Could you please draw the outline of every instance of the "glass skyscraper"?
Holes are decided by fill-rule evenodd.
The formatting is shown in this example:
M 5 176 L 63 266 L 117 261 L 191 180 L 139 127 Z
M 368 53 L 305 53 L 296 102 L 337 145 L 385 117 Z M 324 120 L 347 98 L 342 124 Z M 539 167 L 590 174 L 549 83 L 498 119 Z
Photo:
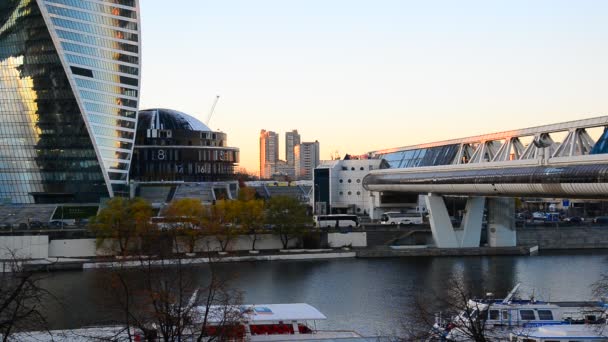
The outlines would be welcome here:
M 67 203 L 98 202 L 101 198 L 124 194 L 127 190 L 129 168 L 134 144 L 139 94 L 140 62 L 139 5 L 137 0 L 0 0 L 0 201 L 6 203 Z

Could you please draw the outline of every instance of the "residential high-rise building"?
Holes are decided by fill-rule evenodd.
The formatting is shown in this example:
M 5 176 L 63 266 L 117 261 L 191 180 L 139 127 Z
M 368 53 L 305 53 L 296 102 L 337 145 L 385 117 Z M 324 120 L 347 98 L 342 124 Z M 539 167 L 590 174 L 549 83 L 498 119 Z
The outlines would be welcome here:
M 294 149 L 296 145 L 300 144 L 301 140 L 297 130 L 293 130 L 290 132 L 285 132 L 285 159 L 288 165 L 294 167 Z
M 270 179 L 275 171 L 275 166 L 278 160 L 279 153 L 278 149 L 279 145 L 279 136 L 275 132 L 271 131 L 261 130 L 260 135 L 260 178 L 265 179 Z
M 304 142 L 300 144 L 295 146 L 294 152 L 295 166 L 295 175 L 297 180 L 312 180 L 313 176 L 313 171 L 320 163 L 320 154 L 319 141 L 313 142 Z
M 127 193 L 128 177 L 135 136 L 139 95 L 140 61 L 139 5 L 137 0 L 1 0 L 0 5 L 0 119 L 2 126 L 0 133 L 0 201 L 15 203 L 47 203 L 96 202 L 103 198 Z

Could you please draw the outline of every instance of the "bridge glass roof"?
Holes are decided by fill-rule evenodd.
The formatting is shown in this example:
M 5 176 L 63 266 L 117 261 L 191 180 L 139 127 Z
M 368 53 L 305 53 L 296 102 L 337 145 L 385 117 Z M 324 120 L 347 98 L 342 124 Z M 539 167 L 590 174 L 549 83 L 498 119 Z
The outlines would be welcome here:
M 377 159 L 384 159 L 387 161 L 391 168 L 404 168 L 430 166 L 445 165 L 451 164 L 456 157 L 459 148 L 459 144 L 452 144 L 440 146 L 393 152 L 377 155 Z

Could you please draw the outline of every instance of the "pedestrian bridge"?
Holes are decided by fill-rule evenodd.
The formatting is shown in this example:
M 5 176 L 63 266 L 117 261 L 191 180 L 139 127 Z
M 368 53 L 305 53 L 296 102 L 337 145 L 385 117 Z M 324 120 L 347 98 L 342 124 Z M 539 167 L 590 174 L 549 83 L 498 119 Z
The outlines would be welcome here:
M 513 220 L 514 215 L 514 197 L 547 197 L 603 199 L 608 197 L 608 116 L 535 127 L 373 152 L 370 157 L 385 159 L 392 168 L 371 171 L 363 180 L 364 187 L 370 191 L 390 191 L 426 194 L 426 203 L 430 213 L 430 222 L 438 247 L 467 247 L 478 246 L 482 220 L 487 196 L 489 232 L 496 233 L 490 244 L 509 246 L 514 244 L 515 232 Z M 444 195 L 468 196 L 468 200 L 462 225 L 463 231 L 453 231 L 443 199 Z

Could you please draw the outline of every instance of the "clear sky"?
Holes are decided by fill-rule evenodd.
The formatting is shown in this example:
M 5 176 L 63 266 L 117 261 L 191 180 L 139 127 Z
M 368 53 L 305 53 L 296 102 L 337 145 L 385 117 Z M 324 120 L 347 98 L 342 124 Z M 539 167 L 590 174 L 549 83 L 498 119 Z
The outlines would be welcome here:
M 320 140 L 321 159 L 328 159 L 332 152 L 359 154 L 374 150 L 597 116 L 608 115 L 608 0 L 481 0 L 477 1 L 431 0 L 214 0 L 141 0 L 143 46 L 141 108 L 160 107 L 182 110 L 204 121 L 217 93 L 222 97 L 208 126 L 228 133 L 229 145 L 241 148 L 241 165 L 254 172 L 258 170 L 260 128 L 280 132 L 281 158 L 284 159 L 284 131 L 298 129 L 304 141 Z

